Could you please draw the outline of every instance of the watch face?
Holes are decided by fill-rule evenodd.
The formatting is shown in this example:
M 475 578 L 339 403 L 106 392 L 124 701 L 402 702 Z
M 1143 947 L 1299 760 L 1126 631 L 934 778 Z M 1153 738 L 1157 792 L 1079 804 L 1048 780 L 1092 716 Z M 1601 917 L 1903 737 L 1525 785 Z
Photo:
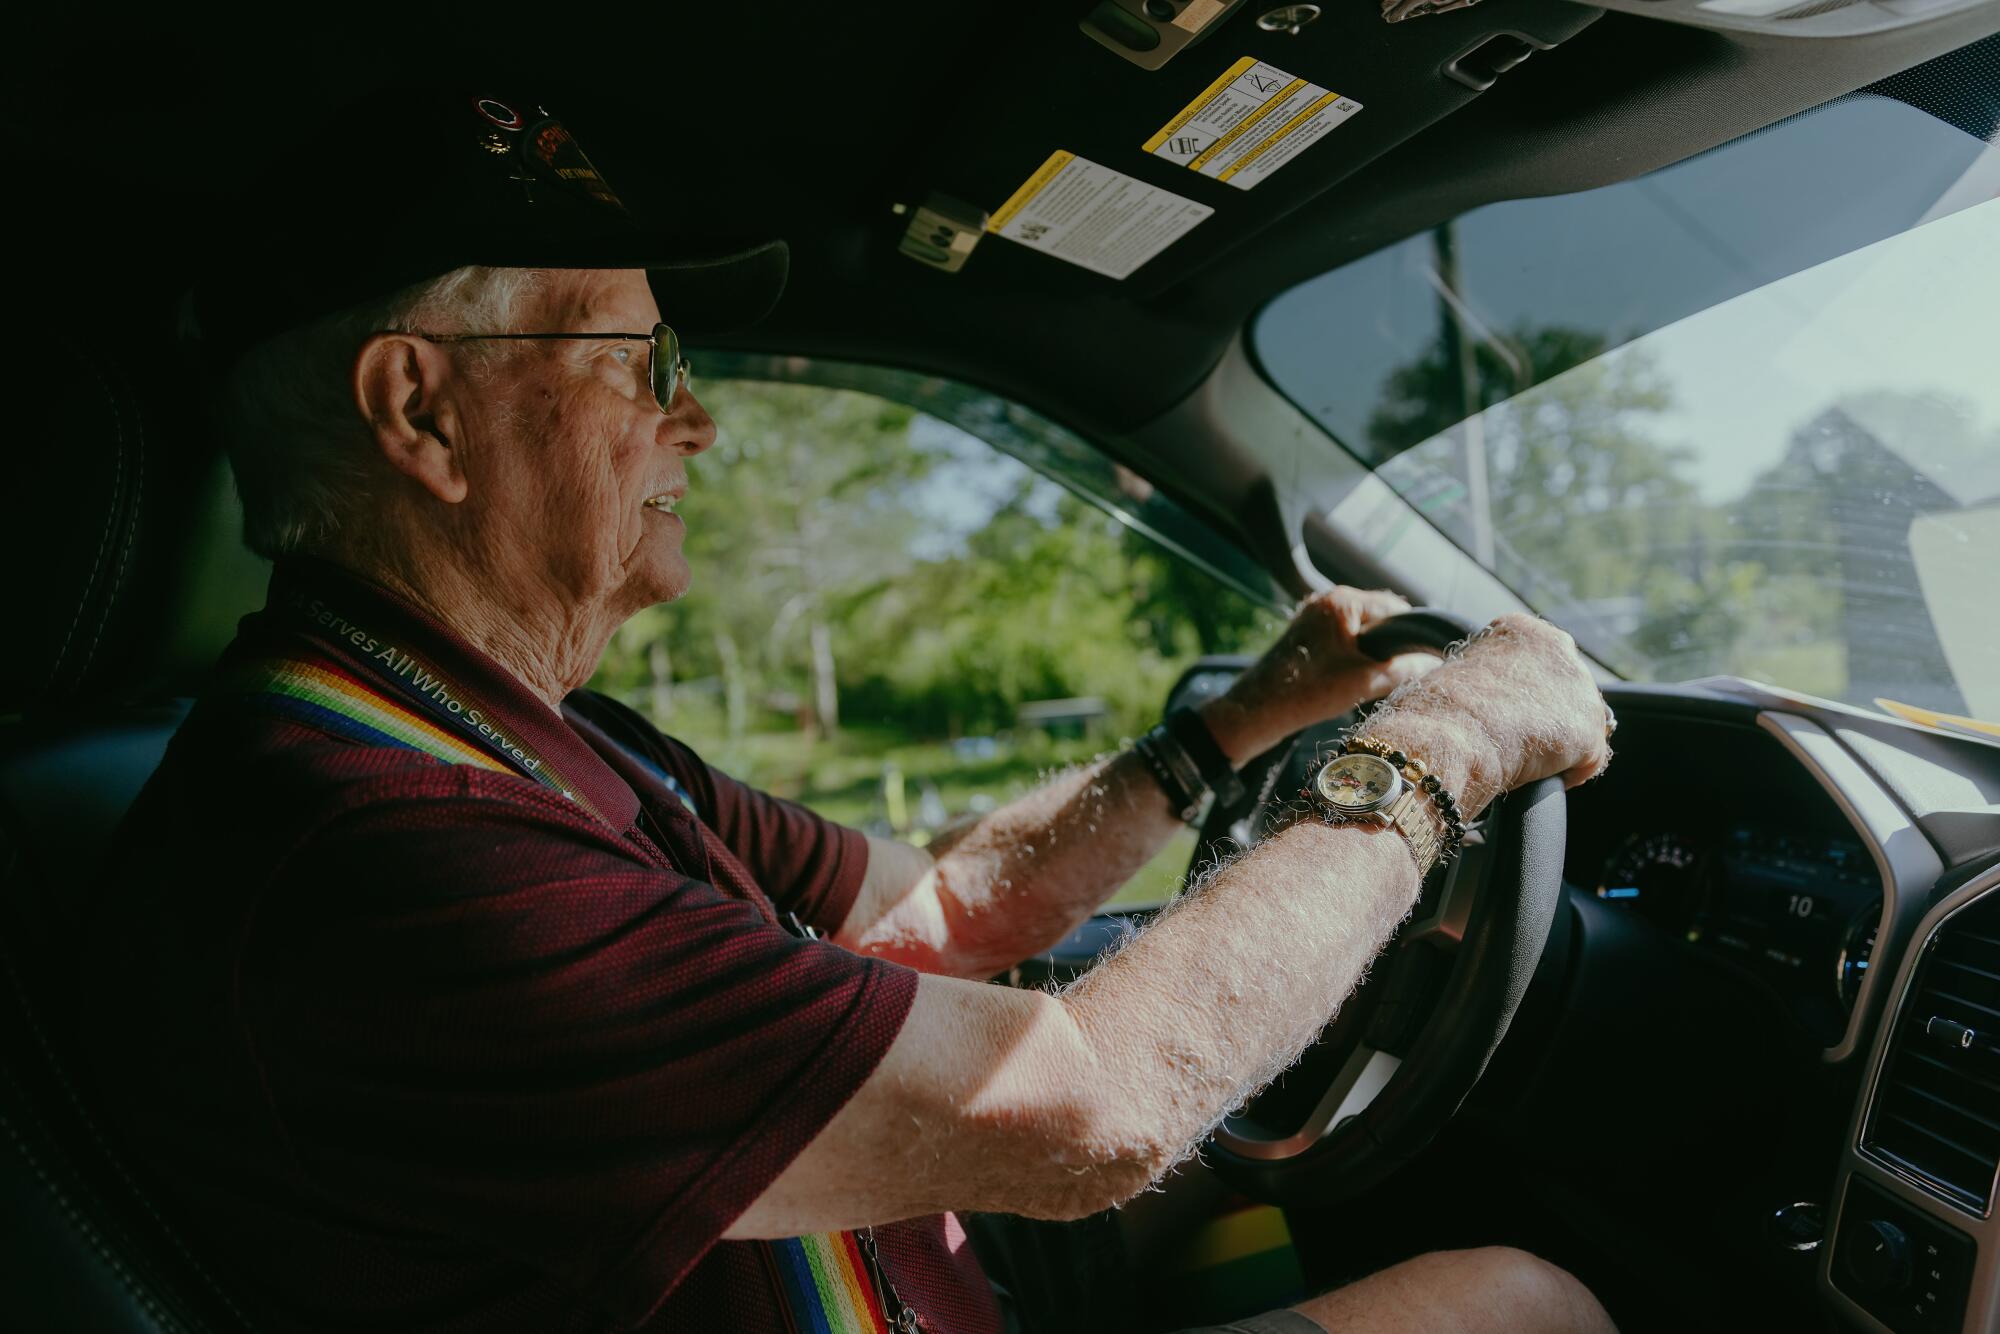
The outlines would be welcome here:
M 1387 760 L 1372 754 L 1354 753 L 1336 756 L 1320 770 L 1315 780 L 1317 791 L 1326 801 L 1341 811 L 1359 813 L 1381 809 L 1398 795 L 1403 785 L 1403 778 Z

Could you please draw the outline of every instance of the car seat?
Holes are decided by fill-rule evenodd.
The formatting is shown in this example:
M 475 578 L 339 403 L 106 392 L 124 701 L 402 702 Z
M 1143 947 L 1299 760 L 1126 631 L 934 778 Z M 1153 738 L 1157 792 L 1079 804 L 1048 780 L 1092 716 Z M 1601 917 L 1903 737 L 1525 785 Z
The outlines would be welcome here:
M 232 634 L 236 618 L 262 604 L 262 564 L 242 548 L 225 463 L 197 420 L 171 358 L 132 357 L 144 341 L 39 335 L 7 360 L 13 474 L 5 491 L 10 649 L 0 666 L 0 1107 L 0 1213 L 8 1243 L 0 1251 L 5 1324 L 18 1329 L 234 1332 L 258 1327 L 241 1300 L 187 1239 L 109 1134 L 74 1055 L 67 983 L 89 941 L 82 928 L 96 861 L 131 801 L 157 765 L 205 668 Z

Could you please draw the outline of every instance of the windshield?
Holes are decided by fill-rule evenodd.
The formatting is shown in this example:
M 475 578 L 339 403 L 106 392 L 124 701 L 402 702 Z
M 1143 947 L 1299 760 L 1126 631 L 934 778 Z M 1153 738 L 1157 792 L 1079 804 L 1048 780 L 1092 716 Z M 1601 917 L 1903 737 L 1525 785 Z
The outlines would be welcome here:
M 2000 167 L 1991 124 L 1958 128 L 1889 97 L 1856 96 L 1649 176 L 1578 195 L 1493 204 L 1296 287 L 1268 304 L 1251 328 L 1253 353 L 1274 384 L 1470 556 L 1627 678 L 1673 681 L 1726 672 L 1865 706 L 1880 696 L 1950 712 L 2000 717 L 2000 644 L 1994 640 L 2000 566 Z

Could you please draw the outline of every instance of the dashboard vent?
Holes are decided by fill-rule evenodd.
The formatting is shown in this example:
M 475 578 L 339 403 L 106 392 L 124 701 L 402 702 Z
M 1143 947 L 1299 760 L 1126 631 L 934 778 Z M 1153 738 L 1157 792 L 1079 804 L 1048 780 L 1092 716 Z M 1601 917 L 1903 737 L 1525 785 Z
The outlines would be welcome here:
M 1944 1197 L 1983 1215 L 1993 1200 L 2000 1163 L 2000 891 L 1990 891 L 1945 921 L 1917 968 L 1892 1041 L 1863 1144 L 1867 1149 L 1921 1177 Z

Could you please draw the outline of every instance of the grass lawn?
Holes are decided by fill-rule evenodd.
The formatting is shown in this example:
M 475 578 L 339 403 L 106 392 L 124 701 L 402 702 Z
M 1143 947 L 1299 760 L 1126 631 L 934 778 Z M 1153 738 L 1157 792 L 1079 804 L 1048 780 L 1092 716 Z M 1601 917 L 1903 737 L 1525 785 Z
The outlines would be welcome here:
M 709 763 L 761 789 L 801 802 L 832 821 L 882 834 L 897 831 L 916 842 L 926 841 L 933 830 L 923 818 L 924 790 L 934 787 L 945 817 L 940 826 L 969 813 L 1004 804 L 1032 789 L 1051 773 L 1099 754 L 1114 744 L 1106 739 L 1057 740 L 1037 733 L 1019 741 L 996 740 L 990 755 L 972 759 L 955 752 L 949 742 L 913 741 L 894 732 L 847 726 L 834 741 L 815 740 L 796 730 L 751 733 L 733 740 L 685 725 L 696 719 L 672 719 L 667 729 L 696 749 Z M 1194 851 L 1195 831 L 1182 830 L 1110 900 L 1119 904 L 1157 903 L 1175 895 Z M 891 819 L 899 776 L 902 793 L 900 821 Z

